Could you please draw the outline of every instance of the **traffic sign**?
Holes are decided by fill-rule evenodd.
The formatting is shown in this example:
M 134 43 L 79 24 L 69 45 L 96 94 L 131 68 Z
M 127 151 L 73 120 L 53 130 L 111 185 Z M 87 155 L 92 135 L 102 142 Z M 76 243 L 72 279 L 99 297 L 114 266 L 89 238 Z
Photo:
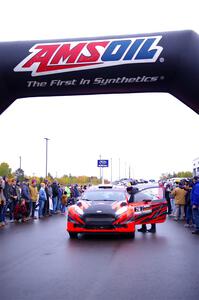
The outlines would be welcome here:
M 100 167 L 108 167 L 109 165 L 109 161 L 108 160 L 104 160 L 100 159 L 101 160 L 97 160 L 97 166 Z

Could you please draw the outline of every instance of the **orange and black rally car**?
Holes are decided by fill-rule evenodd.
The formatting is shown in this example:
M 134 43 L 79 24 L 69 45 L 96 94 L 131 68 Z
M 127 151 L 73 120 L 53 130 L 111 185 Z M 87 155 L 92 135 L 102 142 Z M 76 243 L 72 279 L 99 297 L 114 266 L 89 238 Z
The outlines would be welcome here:
M 102 186 L 92 187 L 85 191 L 77 202 L 76 204 L 69 206 L 67 218 L 67 230 L 71 238 L 77 238 L 78 233 L 121 233 L 133 238 L 135 234 L 135 227 L 137 224 L 160 223 L 166 221 L 167 204 L 164 198 L 164 193 L 162 188 L 158 186 L 143 187 L 137 188 L 133 188 L 133 193 L 127 192 L 128 188 L 124 187 L 108 185 L 100 185 Z

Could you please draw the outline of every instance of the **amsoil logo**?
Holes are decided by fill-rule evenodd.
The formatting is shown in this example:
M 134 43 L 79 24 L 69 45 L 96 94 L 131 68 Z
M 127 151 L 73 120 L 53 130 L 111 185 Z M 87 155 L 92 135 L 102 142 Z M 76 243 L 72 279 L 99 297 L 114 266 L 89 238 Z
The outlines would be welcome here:
M 52 74 L 97 68 L 126 64 L 139 63 L 153 63 L 157 61 L 163 49 L 161 46 L 157 46 L 162 37 L 163 36 L 152 36 L 148 37 L 130 38 L 92 41 L 49 43 L 36 44 L 29 50 L 30 54 L 14 68 L 14 72 L 32 72 L 31 75 L 35 76 Z

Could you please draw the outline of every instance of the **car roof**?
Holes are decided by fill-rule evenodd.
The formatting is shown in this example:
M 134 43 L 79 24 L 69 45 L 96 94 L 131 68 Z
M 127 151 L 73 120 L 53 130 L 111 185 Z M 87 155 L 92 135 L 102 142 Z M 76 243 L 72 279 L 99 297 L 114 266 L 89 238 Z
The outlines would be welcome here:
M 93 186 L 92 186 L 88 189 L 85 191 L 103 191 L 107 190 L 111 191 L 109 190 L 116 191 L 122 191 L 126 192 L 126 188 L 127 187 L 123 186 L 108 184 L 99 184 L 101 185 Z

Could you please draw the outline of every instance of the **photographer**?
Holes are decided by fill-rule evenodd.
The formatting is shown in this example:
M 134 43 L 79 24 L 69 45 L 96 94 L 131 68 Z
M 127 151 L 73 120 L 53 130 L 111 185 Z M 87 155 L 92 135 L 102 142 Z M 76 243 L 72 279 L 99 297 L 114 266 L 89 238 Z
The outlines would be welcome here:
M 194 231 L 192 231 L 192 234 L 196 234 L 199 235 L 199 177 L 197 176 L 196 175 L 193 179 L 193 185 L 194 183 L 191 193 L 191 200 L 193 216 L 194 221 L 196 226 Z
M 6 209 L 6 199 L 4 195 L 4 189 L 5 185 L 4 181 L 2 177 L 0 177 L 0 227 L 2 227 L 6 225 L 5 219 Z

